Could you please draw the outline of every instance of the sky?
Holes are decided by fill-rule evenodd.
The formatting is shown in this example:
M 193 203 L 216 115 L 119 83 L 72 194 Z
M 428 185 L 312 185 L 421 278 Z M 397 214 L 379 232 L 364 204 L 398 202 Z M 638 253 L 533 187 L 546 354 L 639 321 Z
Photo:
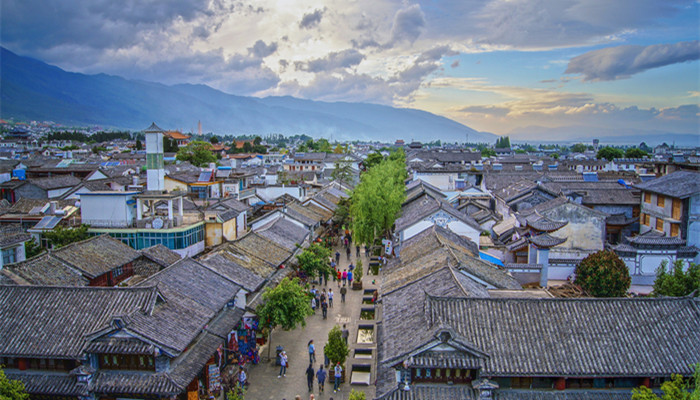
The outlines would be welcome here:
M 90 74 L 103 73 L 168 84 L 202 83 L 231 94 L 263 97 L 289 95 L 312 100 L 366 102 L 421 109 L 451 118 L 472 128 L 518 139 L 544 135 L 587 134 L 634 135 L 643 132 L 700 134 L 700 2 L 696 0 L 460 0 L 435 1 L 349 0 L 307 1 L 145 0 L 3 0 L 1 4 L 0 43 L 19 55 L 33 57 L 66 70 Z

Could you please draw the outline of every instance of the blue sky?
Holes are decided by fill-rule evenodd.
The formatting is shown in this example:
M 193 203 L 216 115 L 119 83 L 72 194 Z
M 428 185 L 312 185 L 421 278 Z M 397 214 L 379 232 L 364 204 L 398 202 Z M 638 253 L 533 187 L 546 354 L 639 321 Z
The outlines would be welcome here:
M 700 4 L 695 0 L 456 0 L 449 1 L 341 0 L 314 1 L 280 0 L 188 0 L 166 1 L 132 0 L 117 2 L 110 0 L 6 0 L 2 2 L 1 45 L 18 54 L 34 57 L 69 71 L 110 74 L 165 83 L 203 83 L 232 94 L 259 96 L 288 95 L 316 100 L 369 102 L 416 108 L 447 116 L 478 130 L 510 135 L 517 139 L 547 139 L 554 131 L 560 139 L 583 132 L 591 136 L 679 133 L 699 135 L 700 62 Z

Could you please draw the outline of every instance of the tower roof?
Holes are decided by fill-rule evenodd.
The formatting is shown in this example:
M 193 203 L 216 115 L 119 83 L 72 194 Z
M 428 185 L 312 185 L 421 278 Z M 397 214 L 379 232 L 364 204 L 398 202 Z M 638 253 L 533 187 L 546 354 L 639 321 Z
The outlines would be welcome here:
M 144 133 L 163 133 L 164 131 L 153 122 L 152 123 L 148 128 L 144 130 Z

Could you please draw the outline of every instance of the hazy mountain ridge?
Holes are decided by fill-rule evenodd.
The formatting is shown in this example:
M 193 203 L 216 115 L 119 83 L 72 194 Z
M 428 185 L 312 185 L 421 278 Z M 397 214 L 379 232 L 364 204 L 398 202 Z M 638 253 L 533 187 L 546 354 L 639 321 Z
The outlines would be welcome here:
M 146 128 L 152 120 L 165 129 L 194 130 L 198 120 L 202 122 L 203 131 L 221 134 L 263 134 L 272 133 L 295 134 L 301 133 L 343 140 L 357 139 L 391 141 L 401 138 L 407 142 L 413 139 L 422 141 L 437 140 L 463 142 L 467 136 L 471 142 L 495 142 L 496 135 L 476 131 L 455 121 L 420 110 L 396 108 L 368 103 L 324 102 L 285 97 L 272 97 L 260 98 L 231 95 L 204 85 L 186 84 L 170 85 L 124 78 L 103 74 L 91 75 L 69 72 L 34 59 L 19 56 L 1 47 L 0 112 L 3 118 L 12 118 L 27 120 L 48 120 L 69 125 L 97 125 L 136 130 Z

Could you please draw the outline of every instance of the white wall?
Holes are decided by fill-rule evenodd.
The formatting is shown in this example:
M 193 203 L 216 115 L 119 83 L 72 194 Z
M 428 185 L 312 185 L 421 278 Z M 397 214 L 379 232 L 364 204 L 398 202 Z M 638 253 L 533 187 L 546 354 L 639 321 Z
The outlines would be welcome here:
M 454 182 L 457 177 L 457 173 L 431 174 L 425 174 L 416 172 L 414 175 L 414 180 L 420 179 L 421 180 L 438 188 L 443 191 L 454 190 Z M 450 178 L 452 178 L 452 182 L 450 182 Z
M 127 200 L 133 199 L 134 194 L 128 195 L 85 195 L 80 197 L 81 207 L 81 218 L 83 223 L 97 227 L 125 227 L 130 226 L 134 218 L 135 204 L 126 204 Z
M 67 187 L 69 188 L 62 188 L 50 190 L 47 193 L 48 198 L 56 198 L 73 189 L 72 187 Z
M 266 199 L 275 199 L 285 194 L 290 195 L 297 199 L 301 200 L 302 197 L 298 186 L 271 186 L 267 187 L 261 188 L 256 188 L 256 194 Z

